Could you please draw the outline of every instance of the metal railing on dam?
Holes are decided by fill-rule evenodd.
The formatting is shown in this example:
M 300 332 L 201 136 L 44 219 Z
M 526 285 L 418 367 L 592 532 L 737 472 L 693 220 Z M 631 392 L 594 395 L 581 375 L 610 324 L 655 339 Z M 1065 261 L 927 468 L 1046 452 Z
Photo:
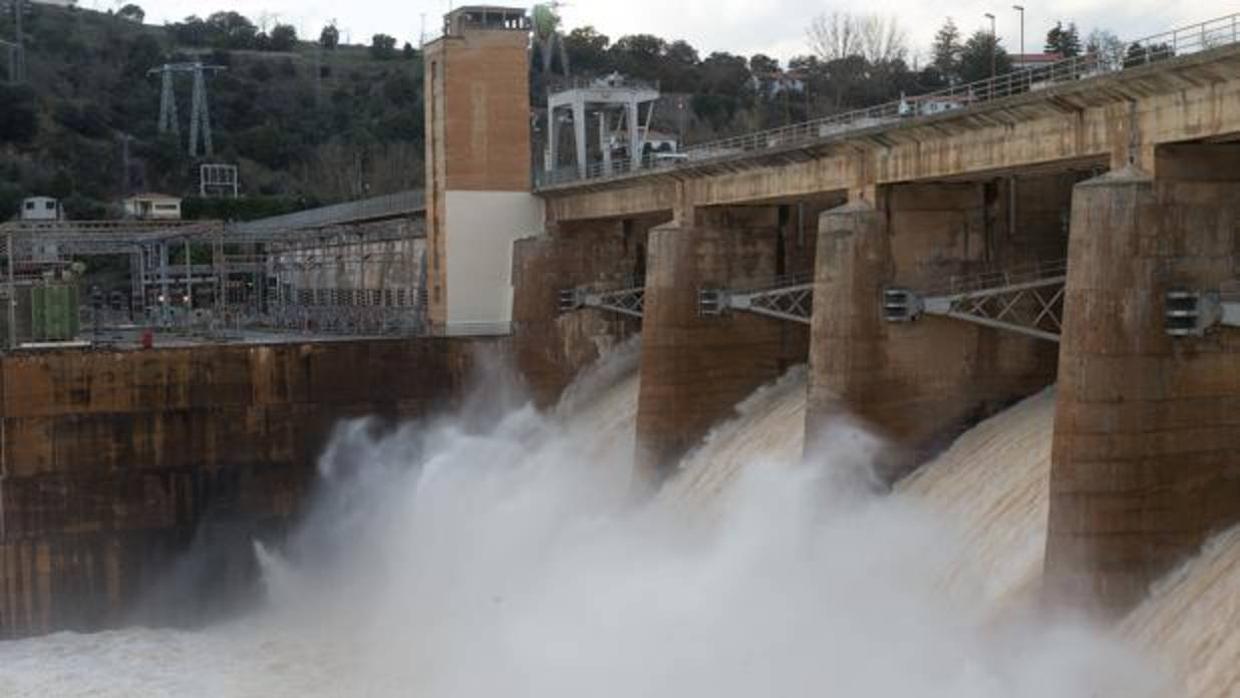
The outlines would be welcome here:
M 1240 12 L 1119 45 L 1113 51 L 1100 51 L 1067 58 L 1047 65 L 1013 71 L 999 76 L 885 103 L 877 106 L 836 114 L 792 125 L 707 142 L 683 148 L 675 158 L 650 154 L 635 162 L 630 159 L 591 163 L 582 171 L 575 167 L 536 173 L 536 189 L 567 187 L 591 181 L 616 180 L 684 169 L 727 159 L 820 143 L 859 131 L 962 110 L 999 99 L 1030 93 L 1070 82 L 1109 75 L 1173 58 L 1240 43 Z

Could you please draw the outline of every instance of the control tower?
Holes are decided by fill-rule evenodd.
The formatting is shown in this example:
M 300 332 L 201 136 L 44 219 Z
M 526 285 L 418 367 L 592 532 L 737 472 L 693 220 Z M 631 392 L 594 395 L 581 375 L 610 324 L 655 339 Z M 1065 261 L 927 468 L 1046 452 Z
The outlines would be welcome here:
M 489 6 L 463 6 L 445 15 L 444 35 L 424 46 L 426 153 L 429 318 L 433 331 L 450 335 L 508 334 L 511 323 L 511 241 L 542 229 L 542 204 L 531 192 L 532 175 L 528 61 L 531 24 L 524 8 Z

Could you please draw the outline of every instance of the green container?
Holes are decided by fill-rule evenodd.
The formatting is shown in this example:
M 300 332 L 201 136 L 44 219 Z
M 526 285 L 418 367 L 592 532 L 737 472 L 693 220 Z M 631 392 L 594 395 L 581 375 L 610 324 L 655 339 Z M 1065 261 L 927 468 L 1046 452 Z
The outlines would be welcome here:
M 76 285 L 67 284 L 47 284 L 33 287 L 31 295 L 31 321 L 33 340 L 39 342 L 71 341 L 76 338 L 79 330 L 78 313 L 78 297 Z

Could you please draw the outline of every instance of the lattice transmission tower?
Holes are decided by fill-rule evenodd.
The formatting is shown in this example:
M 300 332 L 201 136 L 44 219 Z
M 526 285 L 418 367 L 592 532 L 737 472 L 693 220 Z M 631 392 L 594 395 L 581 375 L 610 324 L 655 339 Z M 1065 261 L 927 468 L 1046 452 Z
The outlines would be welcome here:
M 208 99 L 206 88 L 206 74 L 226 70 L 223 66 L 203 64 L 202 62 L 168 63 L 148 71 L 148 75 L 160 74 L 161 78 L 161 95 L 159 119 L 159 133 L 171 132 L 180 140 L 180 126 L 175 91 L 175 75 L 179 73 L 192 74 L 193 83 L 188 152 L 191 157 L 198 157 L 200 140 L 202 145 L 203 154 L 209 157 L 213 155 L 213 141 Z
M 0 0 L 0 12 L 7 14 L 11 13 L 14 24 L 14 38 L 12 42 L 6 41 L 0 41 L 0 46 L 8 55 L 8 77 L 10 83 L 15 84 L 24 81 L 26 76 L 25 55 L 25 38 L 23 28 L 23 19 L 32 9 L 28 0 Z

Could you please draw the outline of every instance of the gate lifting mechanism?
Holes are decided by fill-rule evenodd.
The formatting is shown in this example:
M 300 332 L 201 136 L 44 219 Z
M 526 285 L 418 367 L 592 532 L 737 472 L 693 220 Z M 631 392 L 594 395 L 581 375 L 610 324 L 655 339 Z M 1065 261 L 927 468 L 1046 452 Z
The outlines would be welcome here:
M 641 318 L 643 311 L 645 287 L 635 286 L 620 289 L 608 290 L 600 290 L 582 287 L 569 289 L 564 289 L 559 292 L 559 311 L 565 313 L 584 308 L 594 308 Z
M 1165 293 L 1165 330 L 1167 334 L 1176 337 L 1200 337 L 1205 335 L 1208 330 L 1220 326 L 1240 327 L 1240 293 L 1201 292 L 1177 289 Z
M 972 277 L 953 279 L 943 290 L 924 294 L 910 289 L 893 287 L 884 289 L 882 298 L 884 317 L 890 323 L 911 323 L 924 314 L 944 316 L 1049 341 L 1060 341 L 1066 262 L 1056 261 L 1008 271 L 981 274 Z
M 785 279 L 768 288 L 744 291 L 705 288 L 699 290 L 699 315 L 705 317 L 722 316 L 733 310 L 748 312 L 787 321 L 810 324 L 812 319 L 813 285 L 812 277 L 805 276 Z

